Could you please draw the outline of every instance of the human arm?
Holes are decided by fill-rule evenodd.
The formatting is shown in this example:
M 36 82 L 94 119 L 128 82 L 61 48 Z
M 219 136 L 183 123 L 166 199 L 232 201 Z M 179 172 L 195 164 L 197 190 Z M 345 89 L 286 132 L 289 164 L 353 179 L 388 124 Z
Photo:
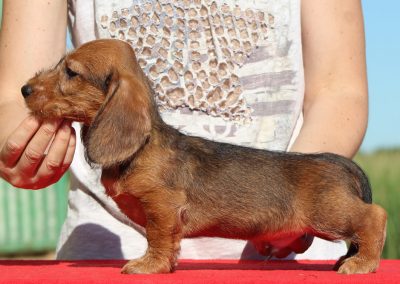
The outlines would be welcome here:
M 303 111 L 304 122 L 299 134 L 290 151 L 303 152 L 331 152 L 345 156 L 349 158 L 353 157 L 359 148 L 366 130 L 368 117 L 368 95 L 365 56 L 364 32 L 361 0 L 342 0 L 332 1 L 326 0 L 320 1 L 302 0 L 302 34 L 305 80 L 305 97 Z
M 41 122 L 29 116 L 29 112 L 25 105 L 20 90 L 22 85 L 39 70 L 46 68 L 56 63 L 65 51 L 67 4 L 65 0 L 49 1 L 40 0 L 36 1 L 5 0 L 3 4 L 3 14 L 2 27 L 0 31 L 0 166 L 0 176 L 17 187 L 28 188 L 41 188 L 56 182 L 68 168 L 73 156 L 75 141 L 74 133 L 68 123 L 61 123 L 61 121 L 47 121 Z M 44 155 L 47 148 L 49 153 Z

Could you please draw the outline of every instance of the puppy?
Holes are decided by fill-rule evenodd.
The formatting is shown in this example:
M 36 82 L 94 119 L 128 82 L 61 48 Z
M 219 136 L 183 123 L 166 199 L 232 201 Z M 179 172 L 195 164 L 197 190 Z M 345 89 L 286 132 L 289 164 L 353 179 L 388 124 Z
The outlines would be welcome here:
M 337 261 L 335 267 L 339 273 L 368 273 L 377 270 L 385 239 L 386 221 L 386 211 L 377 205 L 372 204 L 371 191 L 367 177 L 358 166 L 346 158 L 329 153 L 313 154 L 285 153 L 254 149 L 209 141 L 198 137 L 186 136 L 163 122 L 158 112 L 150 84 L 137 62 L 133 50 L 129 44 L 118 40 L 97 40 L 83 45 L 65 57 L 52 69 L 38 74 L 22 87 L 22 93 L 31 112 L 41 119 L 62 118 L 83 123 L 82 136 L 87 160 L 102 167 L 102 180 L 108 195 L 114 199 L 122 211 L 132 220 L 146 229 L 148 247 L 144 257 L 129 261 L 123 268 L 122 273 L 165 273 L 173 271 L 176 264 L 182 238 L 205 236 L 252 240 L 263 253 L 269 242 L 282 238 L 297 237 L 307 233 L 332 241 L 345 239 L 351 242 L 348 253 Z

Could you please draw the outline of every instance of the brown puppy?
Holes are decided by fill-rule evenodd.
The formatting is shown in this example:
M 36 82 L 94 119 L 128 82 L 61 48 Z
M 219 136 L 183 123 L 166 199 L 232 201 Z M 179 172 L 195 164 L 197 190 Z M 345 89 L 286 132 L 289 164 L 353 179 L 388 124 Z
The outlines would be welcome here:
M 351 243 L 348 253 L 337 262 L 336 267 L 340 273 L 367 273 L 377 270 L 385 239 L 386 213 L 382 208 L 371 203 L 371 192 L 367 177 L 358 166 L 349 160 L 334 154 L 301 154 L 274 152 L 254 149 L 209 141 L 201 138 L 186 136 L 164 123 L 158 113 L 153 94 L 147 79 L 138 65 L 132 48 L 129 44 L 116 40 L 98 40 L 86 44 L 66 56 L 52 69 L 38 74 L 21 89 L 31 113 L 41 118 L 64 118 L 84 123 L 82 137 L 88 162 L 103 166 L 102 181 L 108 193 L 128 217 L 146 228 L 148 247 L 144 256 L 139 259 L 129 261 L 123 268 L 123 273 L 163 273 L 173 271 L 180 248 L 180 240 L 184 237 L 210 236 L 251 240 L 259 244 L 260 253 L 270 241 L 284 237 L 298 236 L 307 233 L 329 240 L 348 239 Z

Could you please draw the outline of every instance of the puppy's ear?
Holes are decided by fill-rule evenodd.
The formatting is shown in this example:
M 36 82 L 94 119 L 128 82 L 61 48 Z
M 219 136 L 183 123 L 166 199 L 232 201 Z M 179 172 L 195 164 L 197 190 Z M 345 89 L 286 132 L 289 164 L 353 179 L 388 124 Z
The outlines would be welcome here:
M 108 87 L 108 92 L 105 101 L 99 110 L 91 125 L 86 129 L 83 135 L 83 142 L 85 146 L 87 159 L 91 162 L 107 167 L 118 165 L 136 153 L 147 140 L 150 134 L 151 129 L 150 108 L 149 98 L 145 86 L 133 76 L 125 74 L 121 75 L 114 74 L 107 83 Z

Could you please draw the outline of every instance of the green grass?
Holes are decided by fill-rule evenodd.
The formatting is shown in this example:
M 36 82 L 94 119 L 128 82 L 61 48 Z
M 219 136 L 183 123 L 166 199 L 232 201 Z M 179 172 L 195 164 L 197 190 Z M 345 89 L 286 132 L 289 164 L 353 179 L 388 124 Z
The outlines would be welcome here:
M 396 259 L 400 259 L 400 175 L 400 149 L 392 149 L 390 150 L 382 150 L 369 154 L 358 154 L 354 160 L 362 167 L 369 177 L 373 193 L 373 202 L 378 204 L 385 208 L 388 214 L 387 232 L 387 236 L 382 258 Z

